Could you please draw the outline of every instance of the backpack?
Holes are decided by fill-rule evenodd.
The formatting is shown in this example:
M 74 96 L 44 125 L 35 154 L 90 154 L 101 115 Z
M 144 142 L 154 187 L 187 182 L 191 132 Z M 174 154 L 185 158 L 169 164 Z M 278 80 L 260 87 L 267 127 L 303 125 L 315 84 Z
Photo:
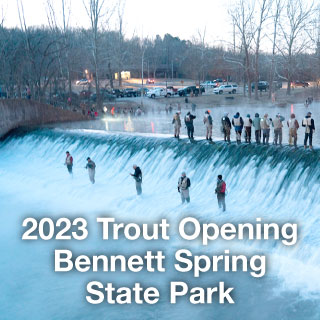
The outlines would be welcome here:
M 226 192 L 226 183 L 224 181 L 222 182 L 221 191 L 219 192 L 224 193 Z

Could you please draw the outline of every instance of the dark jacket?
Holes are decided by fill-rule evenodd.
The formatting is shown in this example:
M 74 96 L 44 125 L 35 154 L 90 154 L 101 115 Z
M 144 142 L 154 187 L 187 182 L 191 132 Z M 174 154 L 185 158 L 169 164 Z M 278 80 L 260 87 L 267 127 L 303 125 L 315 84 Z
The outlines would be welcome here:
M 95 163 L 91 160 L 87 163 L 86 168 L 87 169 L 95 169 L 96 167 Z
M 189 113 L 189 114 L 186 115 L 184 119 L 185 123 L 186 126 L 189 127 L 193 127 L 193 120 L 197 117 L 193 115 Z
M 142 182 L 142 172 L 140 168 L 138 167 L 137 166 L 133 175 L 134 179 L 138 182 Z
M 185 191 L 186 190 L 190 188 L 191 184 L 190 179 L 187 177 L 180 177 L 178 183 L 178 190 L 180 193 L 180 188 L 184 189 Z M 183 180 L 186 179 L 186 187 L 185 189 L 183 188 L 182 183 L 183 185 Z
M 222 117 L 221 121 L 223 129 L 228 128 L 232 129 L 231 128 L 231 122 L 228 116 L 223 116 L 225 117 Z

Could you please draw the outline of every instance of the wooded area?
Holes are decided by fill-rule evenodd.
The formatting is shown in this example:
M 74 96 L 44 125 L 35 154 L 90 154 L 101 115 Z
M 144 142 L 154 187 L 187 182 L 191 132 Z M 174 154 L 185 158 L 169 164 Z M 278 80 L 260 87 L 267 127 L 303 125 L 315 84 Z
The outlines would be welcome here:
M 125 2 L 120 0 L 117 6 L 110 8 L 107 0 L 84 0 L 81 4 L 85 6 L 90 24 L 88 29 L 75 29 L 69 25 L 69 18 L 72 14 L 67 0 L 60 0 L 62 16 L 57 16 L 51 0 L 47 0 L 48 25 L 41 27 L 29 26 L 25 18 L 22 0 L 17 2 L 20 20 L 20 28 L 7 28 L 3 18 L 0 28 L 0 78 L 1 90 L 7 92 L 8 97 L 22 97 L 26 91 L 26 87 L 30 88 L 33 98 L 45 102 L 51 94 L 61 91 L 71 95 L 73 81 L 85 77 L 85 69 L 93 73 L 94 85 L 97 89 L 97 102 L 99 99 L 100 79 L 108 79 L 110 88 L 122 86 L 121 75 L 116 81 L 113 75 L 127 69 L 135 77 L 141 77 L 142 69 L 144 78 L 184 78 L 193 79 L 198 83 L 207 79 L 222 78 L 245 84 L 266 80 L 272 85 L 274 80 L 288 81 L 287 94 L 290 94 L 291 82 L 295 80 L 319 82 L 320 74 L 319 8 L 303 0 L 236 0 L 233 7 L 229 9 L 230 22 L 234 31 L 231 41 L 222 47 L 215 44 L 208 44 L 206 38 L 207 29 L 195 31 L 197 35 L 186 41 L 168 34 L 163 37 L 157 36 L 153 39 L 143 38 L 136 36 L 128 37 L 123 27 L 123 17 L 125 13 Z M 116 16 L 117 28 L 111 30 L 108 21 Z M 255 85 L 255 98 L 258 99 L 257 85 Z M 251 84 L 247 94 L 251 98 Z

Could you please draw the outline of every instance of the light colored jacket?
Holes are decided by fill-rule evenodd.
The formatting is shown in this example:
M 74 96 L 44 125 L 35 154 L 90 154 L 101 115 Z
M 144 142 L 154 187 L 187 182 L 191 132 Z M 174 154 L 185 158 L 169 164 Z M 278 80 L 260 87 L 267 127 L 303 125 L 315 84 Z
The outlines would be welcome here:
M 261 120 L 261 129 L 263 130 L 270 129 L 270 124 L 271 124 L 269 119 L 265 117 L 262 119 Z
M 252 120 L 249 118 L 247 116 L 244 120 L 244 126 L 247 127 L 252 127 Z
M 284 121 L 284 117 L 280 116 L 281 117 L 275 117 L 277 118 L 273 119 L 272 124 L 275 130 L 280 129 L 283 127 L 282 121 Z
M 175 127 L 181 127 L 181 120 L 179 115 L 175 114 L 173 118 L 173 123 Z

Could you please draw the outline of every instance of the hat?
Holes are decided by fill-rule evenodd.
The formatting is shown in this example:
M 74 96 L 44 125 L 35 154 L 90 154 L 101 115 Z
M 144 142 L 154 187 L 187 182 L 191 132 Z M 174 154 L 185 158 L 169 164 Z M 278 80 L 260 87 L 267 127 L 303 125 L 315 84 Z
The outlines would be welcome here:
M 250 114 L 247 114 L 247 117 L 250 118 Z
M 89 156 L 87 159 L 87 160 L 91 160 Z
M 187 174 L 184 172 L 182 172 L 181 175 L 184 176 Z
M 259 117 L 259 113 L 255 113 L 255 117 Z
M 311 114 L 313 113 L 309 112 L 306 114 L 311 116 Z

